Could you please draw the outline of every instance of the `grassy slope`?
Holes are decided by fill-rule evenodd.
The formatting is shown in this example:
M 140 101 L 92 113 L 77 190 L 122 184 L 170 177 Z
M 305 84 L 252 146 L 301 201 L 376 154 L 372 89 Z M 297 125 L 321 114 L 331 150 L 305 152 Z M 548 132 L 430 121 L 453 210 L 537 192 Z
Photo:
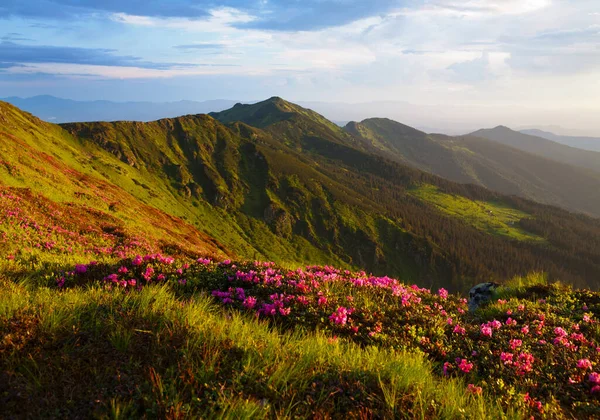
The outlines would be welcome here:
M 428 135 L 391 120 L 374 118 L 358 123 L 349 123 L 345 129 L 357 138 L 361 139 L 372 150 L 388 157 L 457 182 L 477 184 L 507 194 L 514 194 L 540 202 L 559 206 L 568 209 L 598 216 L 600 205 L 600 175 L 578 167 L 573 162 L 555 161 L 548 160 L 545 155 L 526 149 L 526 153 L 519 149 L 518 144 L 509 143 L 505 145 L 495 142 L 496 138 L 453 137 L 438 135 Z
M 364 348 L 350 342 L 330 339 L 326 335 L 312 332 L 279 333 L 263 322 L 218 308 L 210 299 L 200 296 L 184 305 L 166 286 L 150 287 L 133 294 L 96 288 L 72 290 L 60 293 L 0 281 L 0 330 L 5 334 L 0 346 L 0 415 L 47 417 L 97 416 L 111 418 L 153 417 L 176 418 L 192 416 L 224 418 L 278 418 L 345 415 L 355 418 L 367 415 L 413 418 L 482 418 L 497 417 L 501 411 L 480 397 L 468 396 L 460 380 L 441 380 L 432 374 L 430 363 L 417 353 L 372 347 Z
M 534 241 L 544 241 L 544 238 L 526 231 L 519 227 L 519 221 L 532 216 L 524 212 L 515 209 L 500 203 L 468 200 L 459 196 L 442 193 L 437 188 L 430 185 L 423 185 L 414 189 L 411 193 L 423 200 L 431 203 L 446 213 L 463 220 L 481 230 L 491 234 L 505 236 L 515 240 Z
M 57 153 L 57 162 L 106 183 L 91 195 L 101 210 L 115 211 L 116 218 L 143 232 L 159 229 L 162 223 L 153 223 L 151 216 L 135 221 L 139 202 L 187 221 L 180 225 L 200 229 L 205 237 L 219 238 L 215 247 L 249 259 L 271 259 L 288 266 L 317 263 L 361 267 L 378 274 L 389 274 L 429 285 L 441 285 L 461 290 L 482 279 L 502 280 L 513 275 L 540 269 L 547 270 L 552 277 L 579 284 L 595 284 L 599 272 L 596 251 L 588 249 L 597 227 L 592 220 L 580 220 L 566 213 L 505 197 L 477 188 L 460 186 L 372 155 L 356 148 L 349 135 L 339 135 L 340 130 L 308 111 L 278 99 L 246 108 L 249 123 L 261 110 L 263 129 L 238 122 L 225 126 L 208 116 L 190 116 L 147 123 L 86 123 L 57 126 L 46 124 L 37 128 L 35 119 L 7 106 L 16 117 L 4 124 L 12 142 L 16 144 L 23 139 L 52 154 L 53 144 L 66 143 Z M 531 241 L 516 242 L 495 230 L 480 229 L 440 210 L 432 204 L 406 192 L 423 183 L 437 186 L 442 193 L 458 195 L 469 200 L 496 202 L 532 216 L 519 222 L 520 228 L 550 240 L 542 247 Z M 67 180 L 54 184 L 52 179 L 62 179 L 52 167 L 39 164 L 31 175 L 47 173 L 40 179 L 36 190 L 59 200 L 57 190 L 76 203 L 82 197 Z M 107 204 L 99 197 L 111 190 L 129 193 L 126 200 L 119 198 Z M 173 232 L 169 237 L 194 249 L 196 244 Z M 8 160 L 25 162 L 25 157 L 14 158 L 22 151 L 17 146 Z M 565 237 L 565 222 L 572 234 Z M 526 228 L 524 222 L 533 223 L 533 228 Z M 14 173 L 7 180 L 19 179 Z M 25 170 L 18 163 L 15 170 Z M 503 259 L 491 258 L 499 253 Z M 586 223 L 586 231 L 578 228 Z

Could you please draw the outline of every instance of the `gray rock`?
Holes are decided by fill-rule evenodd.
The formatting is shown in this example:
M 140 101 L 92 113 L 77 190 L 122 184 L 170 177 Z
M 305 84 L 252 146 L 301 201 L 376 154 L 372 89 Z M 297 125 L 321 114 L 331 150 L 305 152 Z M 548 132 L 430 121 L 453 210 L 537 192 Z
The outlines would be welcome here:
M 493 293 L 498 285 L 498 284 L 490 282 L 485 283 L 481 283 L 477 285 L 470 289 L 469 294 L 469 299 L 468 303 L 469 311 L 473 312 L 483 304 L 491 300 Z

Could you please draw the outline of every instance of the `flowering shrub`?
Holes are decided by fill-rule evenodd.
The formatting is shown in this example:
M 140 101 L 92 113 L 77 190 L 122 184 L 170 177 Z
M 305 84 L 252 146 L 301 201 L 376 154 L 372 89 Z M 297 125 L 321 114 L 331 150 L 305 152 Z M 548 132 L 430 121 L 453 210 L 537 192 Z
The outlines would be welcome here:
M 301 327 L 329 331 L 334 337 L 344 337 L 364 345 L 419 349 L 438 365 L 440 375 L 465 377 L 469 382 L 468 392 L 475 394 L 484 392 L 500 398 L 507 405 L 521 407 L 535 416 L 547 416 L 565 409 L 585 415 L 600 414 L 600 373 L 600 350 L 597 321 L 600 310 L 600 295 L 589 292 L 548 287 L 543 302 L 533 295 L 530 300 L 512 298 L 499 301 L 474 314 L 467 312 L 467 300 L 440 290 L 436 294 L 414 285 L 407 286 L 392 278 L 371 276 L 363 272 L 342 271 L 331 267 L 310 267 L 294 270 L 281 269 L 271 262 L 236 263 L 229 260 L 217 262 L 204 258 L 192 262 L 177 261 L 158 253 L 126 259 L 114 266 L 94 263 L 81 265 L 57 278 L 57 287 L 67 287 L 100 278 L 106 287 L 135 290 L 153 283 L 170 284 L 184 296 L 205 290 L 226 307 L 250 313 L 257 317 L 269 320 L 282 329 Z

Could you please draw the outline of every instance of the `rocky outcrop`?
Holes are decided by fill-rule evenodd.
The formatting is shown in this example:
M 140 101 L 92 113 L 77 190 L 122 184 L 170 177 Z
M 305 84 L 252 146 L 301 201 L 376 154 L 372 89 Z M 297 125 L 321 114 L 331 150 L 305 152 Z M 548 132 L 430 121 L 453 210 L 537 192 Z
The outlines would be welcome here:
M 469 299 L 468 303 L 469 311 L 473 312 L 482 305 L 490 301 L 495 290 L 499 285 L 495 283 L 491 282 L 481 283 L 477 285 L 470 289 L 469 294 Z

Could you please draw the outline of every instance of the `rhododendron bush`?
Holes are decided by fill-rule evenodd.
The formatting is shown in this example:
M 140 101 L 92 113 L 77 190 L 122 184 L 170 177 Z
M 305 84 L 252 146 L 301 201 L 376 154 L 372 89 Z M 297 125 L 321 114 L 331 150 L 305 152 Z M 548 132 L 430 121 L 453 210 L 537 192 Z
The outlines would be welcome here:
M 366 346 L 373 345 L 404 349 L 420 349 L 438 366 L 440 376 L 464 378 L 469 393 L 486 393 L 503 400 L 506 405 L 522 406 L 536 416 L 573 412 L 582 415 L 600 415 L 600 352 L 598 320 L 600 299 L 597 293 L 567 289 L 561 286 L 538 288 L 528 296 L 498 300 L 474 313 L 468 313 L 466 299 L 443 290 L 432 291 L 414 285 L 408 286 L 395 279 L 323 267 L 312 266 L 294 270 L 283 269 L 270 262 L 237 263 L 227 260 L 219 262 L 204 258 L 194 261 L 179 261 L 156 253 L 124 260 L 116 265 L 93 263 L 77 266 L 54 280 L 60 288 L 101 280 L 104 287 L 126 289 L 133 293 L 149 284 L 170 284 L 179 294 L 190 296 L 197 292 L 209 294 L 226 307 L 266 320 L 281 329 L 303 328 L 328 331 L 333 338 L 345 338 Z

